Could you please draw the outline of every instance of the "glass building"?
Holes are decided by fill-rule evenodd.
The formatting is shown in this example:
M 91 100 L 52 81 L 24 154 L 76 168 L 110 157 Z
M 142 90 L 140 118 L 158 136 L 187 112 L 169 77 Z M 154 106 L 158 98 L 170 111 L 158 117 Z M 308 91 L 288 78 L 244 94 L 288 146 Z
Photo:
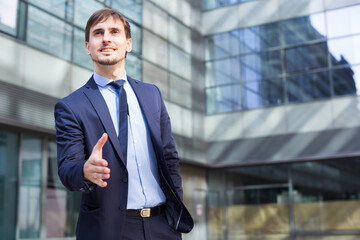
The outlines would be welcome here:
M 58 177 L 53 109 L 57 101 L 83 85 L 92 74 L 92 63 L 84 48 L 84 30 L 87 19 L 97 9 L 108 7 L 121 11 L 129 20 L 132 28 L 133 50 L 127 57 L 127 74 L 142 81 L 155 84 L 160 88 L 172 121 L 173 133 L 181 159 L 184 193 L 184 200 L 195 220 L 195 229 L 189 234 L 182 235 L 184 240 L 311 240 L 315 239 L 346 240 L 358 239 L 360 235 L 360 104 L 360 0 L 109 0 L 0 0 L 0 239 L 8 240 L 31 239 L 74 240 L 81 194 L 65 190 Z

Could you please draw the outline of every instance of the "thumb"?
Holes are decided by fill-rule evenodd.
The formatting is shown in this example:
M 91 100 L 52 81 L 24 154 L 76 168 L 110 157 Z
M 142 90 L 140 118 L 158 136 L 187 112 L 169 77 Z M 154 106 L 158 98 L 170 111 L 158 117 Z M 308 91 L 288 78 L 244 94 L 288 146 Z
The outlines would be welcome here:
M 94 154 L 100 157 L 102 157 L 102 149 L 108 138 L 108 137 L 107 133 L 103 133 L 103 134 L 94 147 L 92 151 L 92 154 Z

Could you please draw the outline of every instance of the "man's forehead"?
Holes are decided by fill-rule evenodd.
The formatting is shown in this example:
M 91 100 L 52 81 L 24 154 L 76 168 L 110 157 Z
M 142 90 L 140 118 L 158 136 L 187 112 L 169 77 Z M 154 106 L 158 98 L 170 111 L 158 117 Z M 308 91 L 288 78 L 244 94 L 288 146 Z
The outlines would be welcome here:
M 118 18 L 112 17 L 114 16 L 109 16 L 108 18 L 104 19 L 99 22 L 95 24 L 91 27 L 91 31 L 95 30 L 96 29 L 111 28 L 115 28 L 124 29 L 124 23 Z

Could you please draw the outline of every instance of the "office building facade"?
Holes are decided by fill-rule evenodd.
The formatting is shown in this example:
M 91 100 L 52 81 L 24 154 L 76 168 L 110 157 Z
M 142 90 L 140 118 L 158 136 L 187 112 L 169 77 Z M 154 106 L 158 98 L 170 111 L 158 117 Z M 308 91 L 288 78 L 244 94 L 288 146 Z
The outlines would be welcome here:
M 360 152 L 357 140 L 360 136 L 359 88 L 360 54 L 359 0 L 336 1 L 332 0 L 171 0 L 18 0 L 12 1 L 0 0 L 0 145 L 0 239 L 74 239 L 81 194 L 65 190 L 58 178 L 53 110 L 55 102 L 83 85 L 92 74 L 92 63 L 84 48 L 84 30 L 87 18 L 96 10 L 105 7 L 113 8 L 123 13 L 130 21 L 133 39 L 133 50 L 127 57 L 126 70 L 129 75 L 142 81 L 155 84 L 160 88 L 172 121 L 173 132 L 181 160 L 185 202 L 194 217 L 195 229 L 183 239 L 233 240 L 238 239 L 292 239 L 301 240 L 324 239 L 356 240 L 360 234 L 359 188 Z

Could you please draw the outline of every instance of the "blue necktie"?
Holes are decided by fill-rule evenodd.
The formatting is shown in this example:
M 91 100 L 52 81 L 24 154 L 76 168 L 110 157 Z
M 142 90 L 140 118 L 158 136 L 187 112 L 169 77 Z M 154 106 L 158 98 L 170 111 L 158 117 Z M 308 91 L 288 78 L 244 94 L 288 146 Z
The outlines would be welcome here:
M 118 80 L 110 83 L 108 84 L 114 86 L 119 92 L 119 129 L 118 138 L 120 143 L 120 147 L 123 153 L 125 159 L 126 161 L 127 155 L 127 150 L 128 130 L 128 116 L 127 118 L 128 112 L 128 108 L 126 92 L 123 85 L 125 82 L 125 80 Z

